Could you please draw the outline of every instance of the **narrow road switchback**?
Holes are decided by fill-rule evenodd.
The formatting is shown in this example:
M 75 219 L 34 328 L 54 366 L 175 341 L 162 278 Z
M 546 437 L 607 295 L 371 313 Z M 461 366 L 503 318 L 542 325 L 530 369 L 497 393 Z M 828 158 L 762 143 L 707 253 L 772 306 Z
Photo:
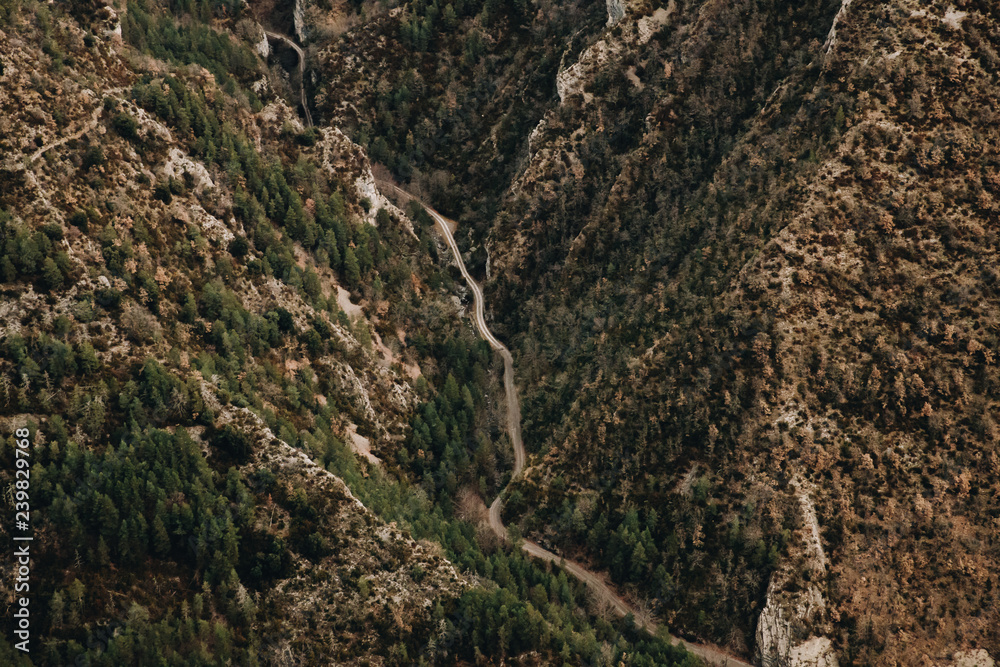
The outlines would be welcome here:
M 270 38 L 276 39 L 284 42 L 295 51 L 298 57 L 298 68 L 300 83 L 300 93 L 301 103 L 307 127 L 312 127 L 313 124 L 305 90 L 305 55 L 303 49 L 288 36 L 278 33 L 263 29 L 266 36 Z

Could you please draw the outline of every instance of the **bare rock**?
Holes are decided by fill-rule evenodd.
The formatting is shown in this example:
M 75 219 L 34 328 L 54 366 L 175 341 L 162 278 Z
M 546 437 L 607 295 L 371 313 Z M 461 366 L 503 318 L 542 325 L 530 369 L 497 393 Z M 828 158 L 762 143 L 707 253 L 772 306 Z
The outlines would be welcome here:
M 624 17 L 625 11 L 625 7 L 622 0 L 607 0 L 607 11 L 608 15 L 607 26 L 613 26 Z

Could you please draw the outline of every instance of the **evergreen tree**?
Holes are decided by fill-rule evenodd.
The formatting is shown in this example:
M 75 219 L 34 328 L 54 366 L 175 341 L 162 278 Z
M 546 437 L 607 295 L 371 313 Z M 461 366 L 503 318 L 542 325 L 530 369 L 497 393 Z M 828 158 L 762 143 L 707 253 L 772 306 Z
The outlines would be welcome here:
M 17 271 L 13 263 L 8 256 L 4 256 L 0 261 L 0 276 L 5 283 L 13 282 L 17 276 Z
M 68 591 L 68 602 L 69 614 L 68 623 L 70 627 L 77 627 L 80 623 L 81 617 L 84 607 L 84 596 L 86 591 L 85 587 L 79 579 L 75 579 L 70 585 Z
M 450 33 L 454 31 L 458 22 L 458 18 L 454 8 L 451 4 L 447 4 L 443 10 L 442 23 L 445 30 Z
M 357 258 L 352 247 L 347 247 L 344 254 L 344 269 L 345 277 L 349 285 L 354 288 L 360 287 L 361 283 L 361 276 Z
M 49 617 L 52 629 L 58 628 L 62 626 L 65 609 L 65 603 L 63 595 L 61 591 L 56 591 L 52 597 L 49 604 Z
M 41 281 L 42 286 L 45 290 L 50 291 L 62 285 L 63 279 L 63 275 L 56 263 L 51 257 L 44 258 Z
M 81 373 L 88 376 L 94 374 L 100 367 L 100 362 L 92 345 L 89 342 L 85 341 L 78 345 L 76 354 L 77 364 Z
M 154 551 L 157 555 L 164 556 L 169 553 L 171 546 L 169 536 L 167 532 L 166 527 L 160 514 L 158 512 L 153 521 L 153 547 Z

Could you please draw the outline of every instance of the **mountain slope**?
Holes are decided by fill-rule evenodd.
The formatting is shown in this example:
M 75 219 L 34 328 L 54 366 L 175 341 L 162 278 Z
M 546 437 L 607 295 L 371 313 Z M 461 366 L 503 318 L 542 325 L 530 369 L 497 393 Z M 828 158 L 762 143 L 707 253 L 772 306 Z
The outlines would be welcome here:
M 364 180 L 368 164 L 359 150 L 335 132 L 305 133 L 297 118 L 261 84 L 247 94 L 260 66 L 244 45 L 195 22 L 171 34 L 161 15 L 133 6 L 125 17 L 125 37 L 136 44 L 159 37 L 164 61 L 145 59 L 119 44 L 103 10 L 74 17 L 56 11 L 20 16 L 3 37 L 3 310 L 4 433 L 28 427 L 34 448 L 35 574 L 39 665 L 71 661 L 86 647 L 93 660 L 151 663 L 156 657 L 284 664 L 288 653 L 304 664 L 321 655 L 380 661 L 421 647 L 432 632 L 432 607 L 458 598 L 471 585 L 441 554 L 373 516 L 325 466 L 357 471 L 347 444 L 357 428 L 385 444 L 400 439 L 419 400 L 403 367 L 417 363 L 413 352 L 377 333 L 404 328 L 407 317 L 377 309 L 409 284 L 411 257 L 429 265 L 408 220 L 382 214 L 380 230 L 370 224 L 354 182 Z M 350 320 L 338 305 L 351 306 L 338 284 L 352 287 L 370 314 Z M 13 440 L 5 440 L 4 459 L 13 459 Z M 389 242 L 397 252 L 391 261 L 380 244 Z
M 694 665 L 695 657 L 602 611 L 561 567 L 534 563 L 489 532 L 483 498 L 504 484 L 502 363 L 476 335 L 431 220 L 418 205 L 400 211 L 379 192 L 365 152 L 334 126 L 305 127 L 294 110 L 279 54 L 261 44 L 263 30 L 241 2 L 42 3 L 17 0 L 0 4 L 0 309 L 4 316 L 0 338 L 0 476 L 11 512 L 18 501 L 15 473 L 31 472 L 31 655 L 0 641 L 2 664 L 468 664 L 485 661 L 538 665 L 566 662 Z M 2 622 L 9 639 L 17 621 L 8 613 Z M 25 448 L 14 441 L 23 428 L 29 432 Z M 30 470 L 15 468 L 27 452 Z M 5 523 L 7 538 L 23 529 Z
M 673 629 L 769 659 L 802 660 L 807 648 L 852 664 L 914 664 L 926 655 L 939 664 L 982 649 L 996 655 L 996 447 L 993 420 L 994 264 L 997 10 L 989 3 L 852 3 L 719 2 L 607 3 L 541 4 L 531 14 L 476 5 L 448 31 L 425 2 L 377 16 L 328 48 L 327 62 L 344 74 L 327 78 L 318 105 L 326 117 L 347 123 L 372 154 L 455 218 L 492 307 L 493 327 L 516 356 L 529 460 L 527 476 L 507 501 L 508 517 L 538 541 L 604 568 L 627 590 L 634 587 Z M 351 73 L 381 67 L 389 73 L 376 90 Z
M 581 225 L 561 266 L 544 272 L 553 287 L 527 308 L 526 351 L 540 350 L 525 365 L 525 387 L 542 386 L 532 409 L 528 389 L 524 425 L 561 423 L 542 444 L 548 451 L 535 483 L 525 486 L 526 508 L 543 501 L 540 518 L 565 532 L 578 508 L 654 506 L 664 519 L 648 526 L 666 569 L 661 596 L 685 626 L 726 638 L 724 616 L 682 619 L 714 596 L 753 624 L 770 563 L 796 572 L 774 576 L 792 589 L 816 590 L 827 601 L 811 612 L 791 594 L 793 645 L 817 632 L 830 635 L 842 661 L 911 663 L 925 653 L 947 660 L 954 651 L 983 648 L 997 652 L 994 611 L 992 465 L 996 445 L 983 419 L 992 401 L 989 322 L 995 319 L 991 281 L 978 267 L 989 265 L 993 142 L 988 46 L 975 34 L 996 17 L 970 12 L 964 30 L 955 29 L 945 6 L 923 16 L 917 6 L 876 7 L 858 2 L 839 15 L 835 39 L 813 52 L 810 70 L 785 78 L 699 188 L 685 197 L 665 186 L 663 175 L 689 166 L 690 152 L 674 158 L 672 127 L 651 131 L 623 163 L 602 208 Z M 638 556 L 626 514 L 609 548 L 600 533 L 576 533 L 622 579 L 640 581 L 656 563 L 646 544 Z M 792 481 L 807 478 L 830 566 L 811 555 Z M 497 232 L 492 263 L 499 281 L 518 274 L 522 242 Z M 696 468 L 705 486 L 686 500 L 681 478 Z M 785 557 L 761 556 L 787 542 Z M 584 487 L 561 492 L 560 478 Z M 641 309 L 621 311 L 620 303 L 642 303 Z M 780 656 L 777 645 L 756 648 Z

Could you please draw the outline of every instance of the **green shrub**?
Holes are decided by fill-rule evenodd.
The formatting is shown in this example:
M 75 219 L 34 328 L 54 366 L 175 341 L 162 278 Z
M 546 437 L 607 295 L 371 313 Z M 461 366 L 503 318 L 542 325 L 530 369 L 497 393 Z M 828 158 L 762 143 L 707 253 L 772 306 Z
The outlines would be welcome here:
M 295 138 L 300 145 L 307 146 L 312 146 L 316 144 L 319 138 L 320 134 L 318 129 L 314 127 L 310 127 Z
M 125 112 L 121 112 L 112 119 L 112 128 L 123 138 L 130 141 L 134 141 L 138 139 L 138 135 L 139 123 L 131 116 Z
M 89 218 L 85 210 L 79 209 L 78 208 L 68 219 L 69 224 L 80 229 L 80 230 L 87 233 L 89 226 Z
M 153 194 L 154 198 L 166 204 L 172 203 L 173 195 L 169 183 L 161 181 L 155 185 Z
M 91 144 L 86 150 L 83 156 L 83 165 L 84 169 L 88 170 L 95 166 L 100 166 L 104 164 L 106 160 L 103 150 L 99 145 Z
M 217 448 L 240 463 L 246 462 L 249 458 L 253 449 L 253 441 L 249 436 L 228 424 L 212 434 L 210 442 L 213 447 Z

